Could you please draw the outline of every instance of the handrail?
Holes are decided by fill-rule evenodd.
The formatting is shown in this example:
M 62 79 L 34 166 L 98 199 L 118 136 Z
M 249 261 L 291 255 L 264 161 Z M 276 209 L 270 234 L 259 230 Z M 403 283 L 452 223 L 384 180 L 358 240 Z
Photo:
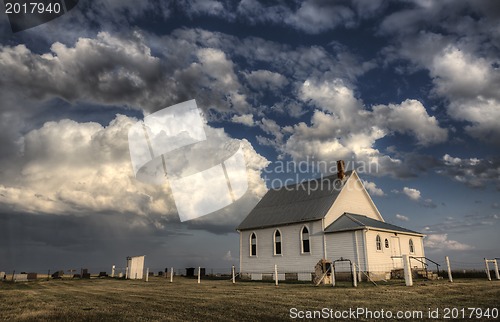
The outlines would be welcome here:
M 423 259 L 424 259 L 433 263 L 436 265 L 437 273 L 438 277 L 439 275 L 439 268 L 441 265 L 434 261 L 426 257 L 421 257 L 409 256 L 409 258 L 412 258 L 419 261 L 427 266 L 428 266 L 428 264 L 420 260 Z
M 408 256 L 410 259 L 414 259 L 425 265 L 424 269 L 425 269 L 427 275 L 427 267 L 429 264 L 421 260 L 422 259 L 424 259 L 435 264 L 436 265 L 437 273 L 438 277 L 439 275 L 439 268 L 441 265 L 434 261 L 426 257 L 422 257 Z M 402 258 L 402 256 L 391 256 L 391 258 Z
M 423 267 L 425 271 L 425 276 L 429 275 L 428 274 L 428 272 L 427 268 L 429 264 L 427 264 L 427 263 L 423 261 L 418 258 L 410 256 L 409 258 L 412 259 L 412 258 L 418 261 L 423 264 Z
M 413 257 L 411 256 L 408 258 L 413 259 L 414 259 L 418 261 L 427 267 L 429 264 L 421 260 L 420 261 L 420 257 Z

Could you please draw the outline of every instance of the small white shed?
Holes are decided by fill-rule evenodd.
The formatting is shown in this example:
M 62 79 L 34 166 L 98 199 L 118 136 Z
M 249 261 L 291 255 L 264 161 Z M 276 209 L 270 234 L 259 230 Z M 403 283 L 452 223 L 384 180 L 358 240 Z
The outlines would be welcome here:
M 144 255 L 142 256 L 131 256 L 127 257 L 126 279 L 141 279 L 143 278 L 144 266 L 145 257 Z

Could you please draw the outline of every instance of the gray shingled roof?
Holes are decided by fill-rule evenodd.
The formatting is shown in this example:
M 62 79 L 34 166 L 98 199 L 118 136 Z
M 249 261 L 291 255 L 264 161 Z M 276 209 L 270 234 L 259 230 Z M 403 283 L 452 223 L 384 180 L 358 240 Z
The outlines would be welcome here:
M 270 189 L 255 207 L 237 228 L 239 230 L 244 230 L 282 225 L 317 220 L 321 219 L 325 216 L 340 192 L 341 189 L 334 187 L 338 175 L 332 175 L 327 177 L 312 180 L 302 183 L 289 185 L 276 189 Z M 352 173 L 352 171 L 346 171 L 346 180 Z
M 369 228 L 385 230 L 414 234 L 422 235 L 423 234 L 414 231 L 374 219 L 361 215 L 345 213 L 325 229 L 325 233 L 329 233 L 347 231 Z

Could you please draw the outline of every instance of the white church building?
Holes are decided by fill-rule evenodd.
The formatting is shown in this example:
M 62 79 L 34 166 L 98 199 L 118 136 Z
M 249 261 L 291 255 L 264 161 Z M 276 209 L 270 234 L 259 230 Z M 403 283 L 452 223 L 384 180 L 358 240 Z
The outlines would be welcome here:
M 243 278 L 260 279 L 271 276 L 277 264 L 280 279 L 294 275 L 294 279 L 310 280 L 316 264 L 322 259 L 333 261 L 341 259 L 349 260 L 357 266 L 359 270 L 374 280 L 391 278 L 391 272 L 403 268 L 401 255 L 406 254 L 410 256 L 410 267 L 421 267 L 424 257 L 423 234 L 390 224 L 386 223 L 364 186 L 355 170 L 344 172 L 344 161 L 338 161 L 338 174 L 276 189 L 270 189 L 237 228 L 240 235 L 240 273 Z

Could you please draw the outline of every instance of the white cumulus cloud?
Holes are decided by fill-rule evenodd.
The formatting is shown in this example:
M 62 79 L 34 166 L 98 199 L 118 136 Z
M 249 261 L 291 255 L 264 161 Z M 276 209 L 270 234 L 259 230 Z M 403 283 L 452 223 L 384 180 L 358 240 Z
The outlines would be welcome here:
M 252 114 L 246 114 L 242 115 L 235 115 L 230 119 L 235 123 L 237 123 L 249 126 L 254 126 L 255 124 L 255 122 Z
M 123 115 L 119 115 L 106 126 L 91 122 L 81 123 L 66 119 L 56 122 L 48 122 L 38 129 L 32 130 L 23 136 L 19 153 L 12 155 L 10 161 L 18 165 L 7 174 L 0 173 L 1 182 L 0 189 L 0 207 L 13 211 L 43 214 L 68 215 L 106 214 L 131 214 L 147 218 L 157 228 L 165 227 L 158 220 L 169 220 L 178 221 L 176 206 L 167 181 L 164 185 L 153 185 L 140 182 L 134 176 L 130 159 L 128 143 L 128 129 L 137 120 Z M 261 171 L 267 164 L 267 160 L 258 154 L 247 140 L 240 140 L 247 165 L 246 178 L 248 182 L 248 190 L 244 198 L 239 201 L 238 209 L 226 210 L 213 225 L 236 225 L 256 202 L 268 190 L 260 175 Z M 220 141 L 228 140 L 228 135 L 221 129 L 216 129 L 206 126 L 207 136 Z M 198 163 L 188 160 L 183 163 L 188 167 L 197 167 Z
M 457 250 L 461 251 L 474 249 L 474 247 L 470 245 L 464 244 L 457 241 L 448 239 L 448 234 L 444 233 L 445 234 L 430 234 L 424 239 L 424 243 L 425 247 L 434 249 L 449 250 Z
M 406 216 L 400 214 L 396 214 L 396 216 L 395 216 L 398 220 L 405 221 L 409 221 L 409 218 Z
M 421 192 L 418 190 L 413 188 L 405 187 L 404 187 L 402 192 L 408 197 L 411 199 L 416 201 L 420 199 L 421 197 Z
M 383 190 L 377 186 L 374 182 L 370 182 L 365 180 L 363 180 L 363 184 L 364 186 L 370 194 L 370 195 L 377 196 L 384 196 L 385 194 Z
M 376 142 L 381 139 L 399 133 L 408 135 L 414 138 L 419 145 L 429 145 L 444 142 L 447 138 L 447 130 L 440 127 L 435 117 L 429 115 L 421 102 L 414 100 L 405 100 L 399 104 L 377 105 L 371 110 L 365 106 L 362 100 L 357 98 L 352 88 L 341 79 L 327 80 L 308 79 L 301 85 L 299 94 L 301 99 L 304 103 L 316 108 L 312 115 L 310 123 L 300 122 L 291 127 L 290 135 L 280 150 L 297 161 L 313 155 L 321 160 L 352 159 L 369 164 L 377 164 L 379 172 L 394 174 L 404 165 L 402 161 L 382 152 L 375 148 Z

